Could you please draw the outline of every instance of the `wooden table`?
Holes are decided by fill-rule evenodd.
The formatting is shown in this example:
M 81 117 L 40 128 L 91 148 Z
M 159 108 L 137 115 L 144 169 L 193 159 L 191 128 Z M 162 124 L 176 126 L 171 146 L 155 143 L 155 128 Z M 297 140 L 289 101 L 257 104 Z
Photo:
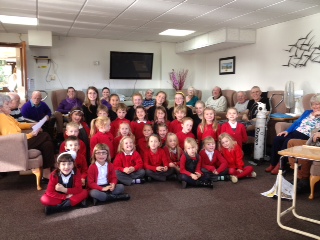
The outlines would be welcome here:
M 320 224 L 320 221 L 302 216 L 296 213 L 296 195 L 297 179 L 298 163 L 298 159 L 301 160 L 316 161 L 320 161 L 320 147 L 315 147 L 309 146 L 303 145 L 305 146 L 297 146 L 277 152 L 281 155 L 280 160 L 280 169 L 278 175 L 279 179 L 278 194 L 277 217 L 277 222 L 280 227 L 286 230 L 290 231 L 310 237 L 316 239 L 320 239 L 320 236 L 319 236 L 306 232 L 300 230 L 285 226 L 281 222 L 281 217 L 286 214 L 292 211 L 293 215 L 297 218 L 303 220 L 318 224 Z M 281 204 L 282 174 L 282 161 L 284 157 L 291 157 L 295 158 L 294 171 L 294 181 L 293 188 L 294 186 L 292 206 L 281 213 Z

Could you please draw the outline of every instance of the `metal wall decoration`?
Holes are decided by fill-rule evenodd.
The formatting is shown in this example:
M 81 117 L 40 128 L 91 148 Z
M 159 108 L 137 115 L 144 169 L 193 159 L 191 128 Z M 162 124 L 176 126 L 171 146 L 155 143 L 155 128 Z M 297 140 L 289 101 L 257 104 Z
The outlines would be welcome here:
M 299 38 L 294 44 L 292 44 L 288 45 L 289 49 L 285 49 L 284 51 L 286 51 L 290 54 L 289 57 L 288 63 L 285 65 L 281 65 L 288 67 L 292 66 L 295 68 L 302 67 L 306 67 L 307 63 L 309 62 L 320 63 L 320 44 L 317 45 L 313 40 L 315 36 L 314 34 L 312 37 L 312 31 L 311 31 L 304 37 Z

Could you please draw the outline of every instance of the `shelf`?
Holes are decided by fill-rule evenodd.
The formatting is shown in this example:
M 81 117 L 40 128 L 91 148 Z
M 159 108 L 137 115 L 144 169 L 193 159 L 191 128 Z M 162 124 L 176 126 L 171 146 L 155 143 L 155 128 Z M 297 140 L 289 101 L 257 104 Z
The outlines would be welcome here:
M 48 65 L 51 60 L 51 58 L 44 58 L 34 57 L 34 58 L 37 64 L 38 60 L 47 60 L 48 61 Z

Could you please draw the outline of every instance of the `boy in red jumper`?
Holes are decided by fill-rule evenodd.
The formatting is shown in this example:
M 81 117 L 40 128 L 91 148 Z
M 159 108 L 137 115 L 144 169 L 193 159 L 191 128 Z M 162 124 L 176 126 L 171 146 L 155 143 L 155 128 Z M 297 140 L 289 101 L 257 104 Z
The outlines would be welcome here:
M 174 108 L 174 115 L 176 119 L 171 122 L 169 128 L 169 132 L 176 133 L 182 131 L 182 120 L 186 115 L 186 111 L 185 107 L 181 106 L 178 106 Z
M 85 186 L 85 184 L 87 176 L 88 167 L 87 162 L 84 156 L 80 154 L 77 154 L 75 161 L 75 165 L 80 172 L 81 174 L 81 178 L 82 186 Z M 75 136 L 69 136 L 65 141 L 65 151 L 73 151 L 77 153 L 78 153 L 80 148 L 79 139 Z
M 119 146 L 118 153 L 114 161 L 114 165 L 116 172 L 117 177 L 120 182 L 126 185 L 136 184 L 140 184 L 144 183 L 144 179 L 145 171 L 143 168 L 143 162 L 141 157 L 139 153 L 135 149 L 134 140 L 129 136 L 127 136 L 122 138 Z
M 182 131 L 181 131 L 177 133 L 176 134 L 178 138 L 180 148 L 184 150 L 184 142 L 186 138 L 195 138 L 194 134 L 192 132 L 193 120 L 191 118 L 187 117 L 184 117 L 182 121 Z
M 114 121 L 111 122 L 111 132 L 115 139 L 118 135 L 119 127 L 121 123 L 125 122 L 129 124 L 130 126 L 130 121 L 127 119 L 125 117 L 127 113 L 127 106 L 125 104 L 121 103 L 118 106 L 116 111 L 117 117 Z
M 65 133 L 67 137 L 74 136 L 78 138 L 79 132 L 79 124 L 78 124 L 74 122 L 70 122 L 66 125 L 66 129 Z M 79 151 L 76 153 L 82 155 L 87 161 L 87 155 L 86 155 L 89 150 L 89 148 L 87 151 L 86 147 L 85 143 L 81 140 L 79 138 Z M 65 141 L 61 143 L 59 152 L 65 152 Z

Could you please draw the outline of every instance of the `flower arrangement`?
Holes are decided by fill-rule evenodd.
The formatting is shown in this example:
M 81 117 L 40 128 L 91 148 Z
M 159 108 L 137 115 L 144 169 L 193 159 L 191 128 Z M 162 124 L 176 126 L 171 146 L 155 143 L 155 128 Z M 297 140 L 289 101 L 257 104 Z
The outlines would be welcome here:
M 177 91 L 182 89 L 185 83 L 187 77 L 188 71 L 188 69 L 184 70 L 186 69 L 179 70 L 179 72 L 175 72 L 173 68 L 172 70 L 173 71 L 169 73 L 170 78 L 173 88 Z

